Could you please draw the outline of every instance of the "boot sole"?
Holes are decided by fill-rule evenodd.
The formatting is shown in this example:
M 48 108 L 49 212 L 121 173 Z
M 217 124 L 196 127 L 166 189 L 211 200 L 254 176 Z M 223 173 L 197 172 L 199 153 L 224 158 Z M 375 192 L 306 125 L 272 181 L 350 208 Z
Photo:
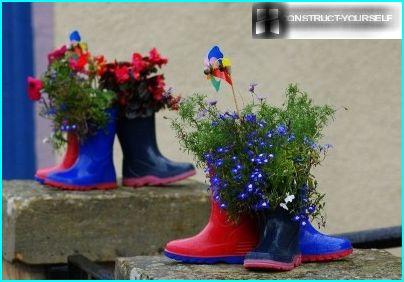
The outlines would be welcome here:
M 302 261 L 303 263 L 312 262 L 324 262 L 328 261 L 337 260 L 347 256 L 349 255 L 354 251 L 351 249 L 347 249 L 349 250 L 345 250 L 337 252 L 327 254 L 309 255 L 302 255 Z
M 35 181 L 36 181 L 41 184 L 44 185 L 42 184 L 46 184 L 44 183 L 45 181 L 46 180 L 35 175 L 34 177 Z
M 249 259 L 245 259 L 244 262 L 244 267 L 248 269 L 262 269 L 267 270 L 284 271 L 288 271 L 293 269 L 298 266 L 302 263 L 302 259 L 300 255 L 294 257 L 293 261 L 291 263 L 277 262 L 279 261 L 269 260 Z
M 125 186 L 129 186 L 135 188 L 141 187 L 144 186 L 159 186 L 179 181 L 187 178 L 192 176 L 196 174 L 196 170 L 192 170 L 172 177 L 162 178 L 160 178 L 156 176 L 149 175 L 137 178 L 126 178 L 122 180 L 122 185 Z
M 80 185 L 74 185 L 62 183 L 45 179 L 44 184 L 52 187 L 55 188 L 63 190 L 80 191 L 101 190 L 110 190 L 115 189 L 118 187 L 116 183 L 110 182 L 112 183 L 104 183 L 89 185 L 82 186 Z
M 218 263 L 237 264 L 243 264 L 244 258 L 244 256 L 232 256 L 210 257 L 195 257 L 180 255 L 164 250 L 164 252 L 165 256 L 171 259 L 185 263 L 200 264 L 214 264 Z

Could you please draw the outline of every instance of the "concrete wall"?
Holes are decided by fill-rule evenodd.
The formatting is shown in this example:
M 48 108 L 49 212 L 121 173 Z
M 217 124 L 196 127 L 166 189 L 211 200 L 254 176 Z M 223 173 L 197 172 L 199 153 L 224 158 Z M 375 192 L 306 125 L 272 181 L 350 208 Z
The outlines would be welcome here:
M 400 174 L 401 138 L 401 42 L 397 40 L 252 40 L 251 35 L 251 4 L 216 3 L 202 4 L 163 4 L 159 3 L 141 4 L 88 4 L 57 3 L 54 12 L 54 43 L 58 45 L 67 41 L 67 36 L 71 30 L 78 28 L 94 54 L 103 53 L 108 59 L 129 60 L 133 51 L 144 52 L 155 46 L 171 60 L 165 70 L 168 84 L 174 87 L 179 94 L 186 96 L 196 92 L 203 92 L 219 99 L 224 108 L 233 107 L 230 89 L 224 86 L 219 94 L 215 93 L 202 74 L 204 56 L 211 44 L 219 44 L 226 55 L 232 59 L 235 85 L 238 91 L 246 94 L 244 99 L 248 99 L 247 89 L 249 82 L 259 82 L 259 92 L 268 96 L 269 101 L 279 104 L 284 90 L 289 82 L 296 82 L 313 96 L 316 102 L 348 107 L 349 111 L 338 111 L 335 122 L 329 127 L 324 142 L 333 143 L 334 148 L 322 166 L 316 169 L 321 190 L 327 193 L 326 209 L 328 218 L 327 232 L 341 232 L 401 224 L 401 178 Z M 165 155 L 177 160 L 192 160 L 192 158 L 179 150 L 175 136 L 163 116 L 172 114 L 162 111 L 158 116 L 158 142 Z M 120 175 L 122 153 L 116 143 L 115 160 L 117 170 Z M 196 179 L 204 180 L 203 174 L 200 170 Z

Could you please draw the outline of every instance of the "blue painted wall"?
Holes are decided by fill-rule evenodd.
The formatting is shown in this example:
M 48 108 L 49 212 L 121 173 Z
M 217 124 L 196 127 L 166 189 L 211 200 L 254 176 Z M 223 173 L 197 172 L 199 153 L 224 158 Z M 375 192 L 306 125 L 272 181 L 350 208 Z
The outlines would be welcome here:
M 2 147 L 3 153 L 2 166 L 3 179 L 32 179 L 35 172 L 34 131 L 34 118 L 33 103 L 27 98 L 26 89 L 27 88 L 26 81 L 27 76 L 33 75 L 33 44 L 31 7 L 31 3 L 3 3 L 2 16 L 2 39 L 3 45 L 2 49 L 3 59 L 2 67 L 3 79 L 3 99 L 2 108 L 3 112 L 2 123 L 3 140 Z

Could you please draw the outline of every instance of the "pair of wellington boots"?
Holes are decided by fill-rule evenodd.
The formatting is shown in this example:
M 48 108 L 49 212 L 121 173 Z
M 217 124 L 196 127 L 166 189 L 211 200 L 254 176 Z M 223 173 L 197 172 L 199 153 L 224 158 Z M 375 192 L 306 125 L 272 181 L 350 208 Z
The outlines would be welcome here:
M 194 236 L 189 238 L 171 241 L 166 246 L 164 252 L 168 258 L 187 263 L 213 264 L 218 263 L 243 264 L 247 268 L 252 268 L 278 270 L 291 270 L 302 262 L 316 262 L 340 259 L 352 253 L 352 246 L 348 240 L 319 233 L 308 221 L 304 226 L 298 222 L 294 222 L 284 210 L 278 210 L 269 213 L 265 212 L 259 213 L 256 217 L 242 216 L 236 224 L 230 221 L 227 212 L 222 209 L 212 200 L 209 222 L 201 232 Z
M 122 184 L 126 186 L 139 187 L 149 185 L 162 185 L 182 180 L 195 174 L 195 167 L 189 163 L 178 163 L 167 159 L 159 151 L 156 140 L 154 115 L 150 117 L 130 119 L 123 118 L 116 121 L 117 112 L 114 108 L 107 111 L 109 115 L 109 120 L 106 128 L 99 130 L 93 135 L 80 142 L 74 132 L 69 132 L 67 138 L 67 150 L 61 163 L 56 166 L 38 170 L 35 175 L 35 179 L 40 183 L 62 189 L 73 190 L 88 190 L 97 189 L 104 190 L 118 188 L 113 160 L 113 145 L 116 132 L 123 150 L 123 175 Z

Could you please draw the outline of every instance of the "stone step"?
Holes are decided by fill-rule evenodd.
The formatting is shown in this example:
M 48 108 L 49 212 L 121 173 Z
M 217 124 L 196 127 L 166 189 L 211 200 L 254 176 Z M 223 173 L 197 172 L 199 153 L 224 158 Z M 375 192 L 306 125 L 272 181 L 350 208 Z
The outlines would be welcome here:
M 168 280 L 173 279 L 180 280 L 185 279 L 206 280 L 215 279 L 220 280 L 229 279 L 236 280 L 263 279 L 267 280 L 278 279 L 313 279 L 311 280 L 323 279 L 327 280 L 332 279 L 401 279 L 401 259 L 392 255 L 386 251 L 371 249 L 364 250 L 355 249 L 353 254 L 342 260 L 323 263 L 311 263 L 303 264 L 291 271 L 287 272 L 274 272 L 252 271 L 247 270 L 241 265 L 233 265 L 221 264 L 211 265 L 185 264 L 177 262 L 161 256 L 138 256 L 130 258 L 117 258 L 115 266 L 115 278 L 123 280 L 138 280 L 155 279 Z
M 161 252 L 167 241 L 177 238 L 193 235 L 205 225 L 208 219 L 210 209 L 206 184 L 194 181 L 188 180 L 164 187 L 120 188 L 110 191 L 98 191 L 80 192 L 64 191 L 40 185 L 32 181 L 3 181 L 3 257 L 8 261 L 19 261 L 29 264 L 43 264 L 66 263 L 68 255 L 79 253 L 95 261 L 114 261 L 117 257 L 143 255 L 157 255 Z

